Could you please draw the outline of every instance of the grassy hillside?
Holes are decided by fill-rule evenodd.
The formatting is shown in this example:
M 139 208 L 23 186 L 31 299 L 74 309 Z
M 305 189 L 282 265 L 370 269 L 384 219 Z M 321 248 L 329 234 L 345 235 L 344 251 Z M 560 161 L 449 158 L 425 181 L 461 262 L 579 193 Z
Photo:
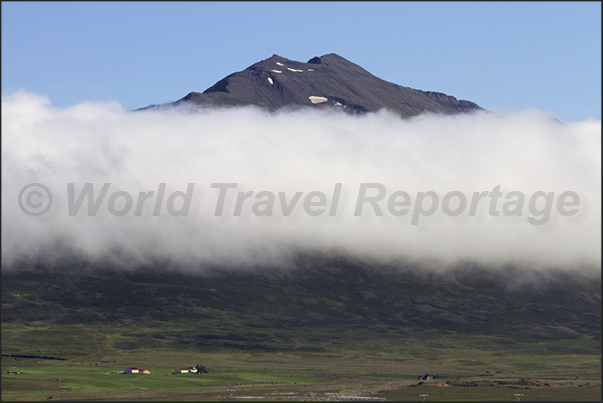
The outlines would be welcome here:
M 296 269 L 263 268 L 254 271 L 210 270 L 200 276 L 156 268 L 127 272 L 71 265 L 51 269 L 42 267 L 2 273 L 2 400 L 24 400 L 72 399 L 77 400 L 203 400 L 254 398 L 277 400 L 290 397 L 325 400 L 333 393 L 416 401 L 421 393 L 438 400 L 507 400 L 519 392 L 528 400 L 600 400 L 600 289 L 601 279 L 572 273 L 538 273 L 512 269 L 496 271 L 467 267 L 438 275 L 407 267 L 383 267 L 342 259 L 313 259 L 300 259 Z M 204 375 L 171 374 L 177 368 L 202 362 L 210 371 Z M 136 376 L 115 374 L 129 366 L 148 368 L 152 374 Z M 436 374 L 437 379 L 418 384 L 417 374 Z
M 578 354 L 600 352 L 600 278 L 564 273 L 540 275 L 515 269 L 500 271 L 466 268 L 442 274 L 426 273 L 410 268 L 372 267 L 350 260 L 313 258 L 299 263 L 296 270 L 265 269 L 254 271 L 211 270 L 200 276 L 154 268 L 127 272 L 92 269 L 81 266 L 53 270 L 41 268 L 25 271 L 3 272 L 2 279 L 3 354 L 38 354 L 65 358 L 150 349 L 197 351 L 234 350 L 256 352 L 340 353 L 347 350 L 378 354 L 398 354 L 401 350 L 415 349 L 417 354 L 434 354 L 465 345 L 492 351 L 502 349 L 509 352 L 529 346 L 534 354 L 556 353 Z

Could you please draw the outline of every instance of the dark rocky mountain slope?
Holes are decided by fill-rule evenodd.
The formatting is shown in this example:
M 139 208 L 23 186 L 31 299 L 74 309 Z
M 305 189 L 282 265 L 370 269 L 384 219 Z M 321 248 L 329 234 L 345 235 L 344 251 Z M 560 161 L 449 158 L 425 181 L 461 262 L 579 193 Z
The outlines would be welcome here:
M 232 106 L 255 105 L 272 111 L 286 107 L 298 107 L 303 106 L 340 108 L 347 112 L 355 113 L 372 112 L 382 109 L 394 111 L 404 117 L 415 116 L 425 112 L 445 114 L 465 113 L 483 110 L 477 104 L 441 93 L 413 89 L 385 81 L 373 75 L 361 67 L 336 54 L 331 53 L 320 57 L 314 57 L 305 63 L 291 60 L 276 55 L 254 64 L 246 69 L 229 75 L 201 93 L 193 91 L 175 103 L 161 105 L 162 107 L 186 104 L 190 106 Z M 153 105 L 143 109 L 159 107 Z

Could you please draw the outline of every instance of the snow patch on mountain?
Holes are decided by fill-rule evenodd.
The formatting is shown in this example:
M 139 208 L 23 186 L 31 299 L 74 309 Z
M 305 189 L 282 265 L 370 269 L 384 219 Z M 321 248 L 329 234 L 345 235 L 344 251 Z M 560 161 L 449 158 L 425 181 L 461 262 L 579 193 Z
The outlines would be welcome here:
M 314 104 L 322 103 L 328 101 L 328 99 L 324 97 L 318 96 L 309 96 L 310 101 Z

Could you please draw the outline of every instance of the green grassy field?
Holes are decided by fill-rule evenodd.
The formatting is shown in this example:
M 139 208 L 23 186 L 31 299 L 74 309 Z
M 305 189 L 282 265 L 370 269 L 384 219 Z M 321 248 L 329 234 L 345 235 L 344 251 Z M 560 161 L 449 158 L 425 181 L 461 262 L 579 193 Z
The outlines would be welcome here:
M 256 396 L 266 400 L 280 400 L 285 396 L 310 397 L 326 400 L 325 393 L 338 393 L 360 395 L 370 389 L 372 397 L 383 397 L 389 400 L 421 400 L 419 394 L 428 394 L 431 400 L 509 400 L 517 393 L 523 393 L 522 400 L 600 400 L 600 357 L 593 355 L 534 355 L 527 352 L 505 355 L 489 354 L 483 350 L 460 348 L 451 356 L 427 355 L 434 347 L 416 347 L 419 354 L 397 355 L 363 353 L 360 349 L 330 356 L 317 353 L 249 353 L 230 351 L 215 353 L 174 352 L 150 350 L 133 352 L 129 354 L 104 356 L 102 360 L 86 362 L 75 360 L 60 361 L 2 357 L 2 400 L 43 400 L 51 396 L 55 399 L 127 400 L 131 399 L 160 400 L 199 400 L 232 399 L 237 396 Z M 448 381 L 516 382 L 521 379 L 531 379 L 552 384 L 556 387 L 497 386 L 493 387 L 440 387 L 432 386 Z M 205 374 L 171 374 L 178 367 L 192 365 L 201 362 L 210 370 Z M 130 366 L 149 369 L 151 374 L 102 374 L 121 371 Z M 436 379 L 418 386 L 417 374 L 436 374 Z M 10 370 L 19 371 L 20 375 L 9 375 L 4 372 Z M 61 386 L 69 387 L 63 393 Z
M 98 366 L 88 366 L 74 363 L 67 365 L 34 365 L 19 367 L 20 375 L 3 375 L 3 393 L 10 395 L 12 391 L 16 392 L 37 395 L 59 390 L 59 386 L 69 386 L 69 393 L 88 392 L 121 391 L 132 391 L 138 388 L 155 389 L 185 389 L 206 387 L 263 384 L 271 384 L 275 382 L 280 384 L 311 383 L 310 379 L 301 376 L 287 375 L 280 375 L 264 371 L 233 371 L 223 370 L 202 375 L 188 374 L 171 374 L 177 366 L 168 367 L 152 366 L 151 374 L 116 374 L 102 375 L 106 373 L 123 371 L 127 365 L 112 365 L 102 364 Z

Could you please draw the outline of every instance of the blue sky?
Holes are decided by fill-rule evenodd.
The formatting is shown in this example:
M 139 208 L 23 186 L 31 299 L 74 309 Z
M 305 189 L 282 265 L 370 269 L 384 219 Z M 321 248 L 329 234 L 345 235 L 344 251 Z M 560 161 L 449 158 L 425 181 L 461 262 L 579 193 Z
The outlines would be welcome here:
M 275 54 L 301 62 L 328 53 L 337 53 L 385 80 L 416 89 L 437 91 L 475 102 L 488 109 L 506 113 L 526 108 L 541 109 L 566 122 L 601 117 L 601 2 L 376 2 L 175 2 L 2 2 L 2 94 L 22 89 L 48 96 L 54 105 L 63 107 L 89 100 L 100 101 L 116 100 L 128 109 L 177 100 L 192 91 L 203 91 L 225 76 Z

